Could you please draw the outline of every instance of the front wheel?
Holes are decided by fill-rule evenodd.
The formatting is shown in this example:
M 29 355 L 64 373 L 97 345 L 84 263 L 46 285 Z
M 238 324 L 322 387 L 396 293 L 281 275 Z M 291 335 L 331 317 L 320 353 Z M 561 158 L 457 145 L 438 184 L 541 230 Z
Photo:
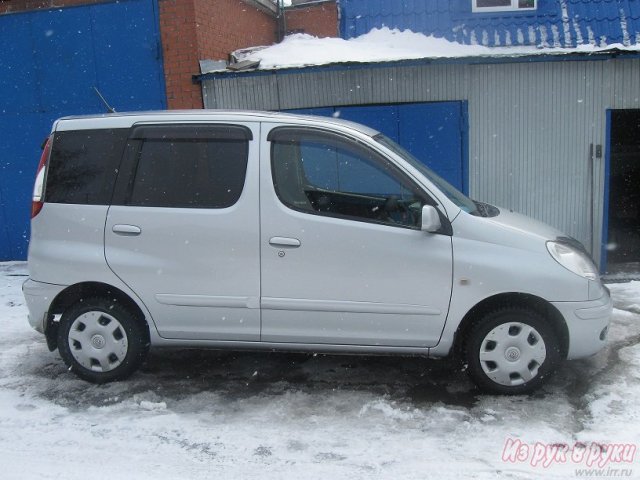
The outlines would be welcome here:
M 536 312 L 518 308 L 502 308 L 488 313 L 470 329 L 464 344 L 464 354 L 470 376 L 476 385 L 484 391 L 501 394 L 522 394 L 531 392 L 543 384 L 558 366 L 561 357 L 558 338 L 554 330 L 541 314 Z
M 148 342 L 143 325 L 132 311 L 115 300 L 99 297 L 84 299 L 72 306 L 62 315 L 58 330 L 58 348 L 64 361 L 76 375 L 85 380 L 95 383 L 104 383 L 126 378 L 138 368 L 145 358 L 148 348 Z

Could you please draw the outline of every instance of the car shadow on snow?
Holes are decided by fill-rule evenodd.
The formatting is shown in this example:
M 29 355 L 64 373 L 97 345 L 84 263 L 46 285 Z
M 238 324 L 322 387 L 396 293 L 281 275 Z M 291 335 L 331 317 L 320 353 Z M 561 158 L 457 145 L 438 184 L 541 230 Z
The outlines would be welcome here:
M 292 393 L 301 393 L 322 398 L 338 393 L 357 393 L 404 403 L 412 407 L 424 409 L 436 404 L 470 410 L 482 399 L 488 397 L 477 390 L 459 364 L 447 359 L 435 360 L 418 357 L 357 356 L 268 352 L 240 352 L 205 350 L 159 350 L 151 352 L 142 368 L 127 380 L 103 385 L 94 385 L 78 379 L 64 367 L 59 357 L 28 373 L 40 377 L 40 396 L 66 408 L 82 410 L 91 406 L 100 407 L 148 397 L 161 401 L 180 410 L 188 411 L 192 400 L 204 395 L 214 397 L 226 403 L 262 398 L 269 399 Z M 538 391 L 526 398 L 531 401 L 558 396 L 565 397 L 576 410 L 581 410 L 585 404 L 583 399 L 589 392 L 593 377 L 605 375 L 610 363 L 614 363 L 617 349 L 606 349 L 597 360 L 565 362 L 551 381 Z M 498 403 L 509 402 L 508 397 L 494 397 Z
M 417 357 L 367 356 L 288 353 L 184 351 L 163 355 L 159 353 L 150 358 L 143 370 L 145 374 L 153 374 L 164 380 L 178 381 L 186 376 L 198 382 L 210 382 L 220 390 L 234 397 L 259 394 L 276 395 L 292 390 L 313 394 L 320 394 L 326 391 L 344 390 L 366 392 L 420 404 L 439 402 L 467 407 L 474 405 L 478 393 L 463 371 L 451 361 L 433 360 Z
M 127 380 L 104 385 L 93 385 L 78 379 L 66 369 L 59 357 L 28 373 L 41 377 L 39 384 L 44 387 L 39 395 L 62 406 L 81 409 L 91 406 L 103 406 L 124 401 L 149 391 L 169 404 L 188 401 L 189 397 L 205 394 L 213 394 L 228 401 L 240 400 L 259 396 L 274 397 L 293 392 L 314 395 L 332 394 L 336 392 L 358 392 L 409 403 L 417 407 L 424 407 L 430 404 L 443 404 L 471 409 L 476 403 L 480 394 L 459 365 L 449 360 L 433 360 L 417 357 L 331 355 L 271 352 L 239 352 L 204 350 L 158 350 L 150 353 L 142 368 Z

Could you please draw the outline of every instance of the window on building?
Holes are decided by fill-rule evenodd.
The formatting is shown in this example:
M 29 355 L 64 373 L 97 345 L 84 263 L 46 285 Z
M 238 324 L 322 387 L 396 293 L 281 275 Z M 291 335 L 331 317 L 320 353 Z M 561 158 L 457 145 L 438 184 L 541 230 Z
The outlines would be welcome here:
M 238 201 L 244 186 L 247 165 L 249 136 L 247 130 L 239 127 L 179 126 L 171 127 L 143 127 L 136 130 L 133 140 L 140 140 L 137 166 L 128 204 L 138 206 L 170 207 L 179 208 L 223 208 L 230 207 Z
M 537 0 L 472 0 L 472 11 L 475 12 L 509 11 L 528 10 L 533 10 L 537 8 Z
M 422 205 L 434 203 L 391 164 L 375 152 L 357 142 L 326 132 L 292 128 L 280 128 L 273 131 L 269 138 L 272 143 L 272 171 L 275 189 L 281 201 L 286 205 L 296 210 L 319 215 L 419 229 Z

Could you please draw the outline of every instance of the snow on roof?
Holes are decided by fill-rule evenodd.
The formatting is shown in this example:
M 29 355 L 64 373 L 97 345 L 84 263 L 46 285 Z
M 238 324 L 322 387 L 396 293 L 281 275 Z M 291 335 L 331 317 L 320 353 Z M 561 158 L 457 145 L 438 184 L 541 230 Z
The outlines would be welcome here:
M 239 61 L 249 60 L 260 61 L 258 70 L 267 70 L 354 62 L 365 63 L 420 59 L 483 57 L 511 57 L 541 55 L 557 55 L 581 53 L 585 54 L 619 50 L 640 52 L 640 45 L 626 46 L 622 44 L 612 44 L 601 47 L 590 44 L 580 45 L 574 48 L 541 48 L 530 46 L 488 47 L 477 45 L 466 45 L 406 30 L 384 28 L 372 29 L 369 33 L 347 40 L 339 38 L 319 38 L 304 34 L 288 35 L 281 43 L 270 46 L 245 49 L 234 52 L 235 58 Z

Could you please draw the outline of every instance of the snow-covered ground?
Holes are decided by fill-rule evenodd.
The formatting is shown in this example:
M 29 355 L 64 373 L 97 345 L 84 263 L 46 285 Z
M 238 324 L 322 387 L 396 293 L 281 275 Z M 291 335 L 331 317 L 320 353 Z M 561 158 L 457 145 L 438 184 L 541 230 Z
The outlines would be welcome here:
M 533 397 L 478 396 L 463 372 L 451 372 L 448 363 L 415 358 L 363 357 L 197 351 L 153 352 L 143 369 L 128 381 L 98 387 L 79 380 L 66 370 L 57 353 L 49 353 L 42 336 L 29 328 L 20 286 L 26 275 L 25 264 L 5 263 L 0 266 L 0 479 L 58 478 L 71 479 L 252 478 L 416 478 L 575 478 L 576 468 L 587 468 L 588 454 L 580 461 L 580 446 L 546 466 L 542 466 L 544 447 L 581 442 L 594 452 L 594 442 L 612 453 L 614 444 L 640 445 L 640 282 L 610 284 L 616 304 L 609 347 L 592 359 L 565 363 L 551 383 Z M 604 468 L 625 470 L 623 478 L 640 478 L 640 453 L 634 450 L 632 463 L 603 462 Z M 523 462 L 513 456 L 518 439 Z M 502 459 L 505 442 L 510 444 L 507 461 Z

